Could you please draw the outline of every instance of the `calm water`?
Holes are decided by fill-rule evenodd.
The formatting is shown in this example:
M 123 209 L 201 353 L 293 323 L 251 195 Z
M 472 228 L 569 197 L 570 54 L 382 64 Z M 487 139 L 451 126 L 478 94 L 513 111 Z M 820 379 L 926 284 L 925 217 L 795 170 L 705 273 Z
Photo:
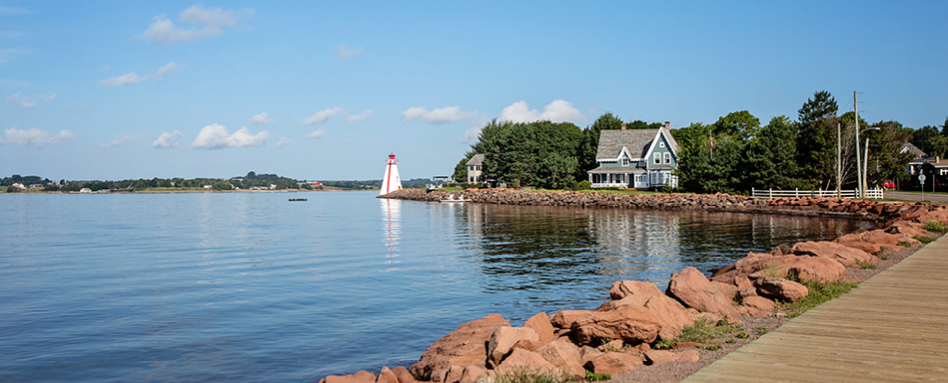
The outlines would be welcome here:
M 856 229 L 857 222 L 774 216 L 424 203 L 376 199 L 373 192 L 330 193 L 225 193 L 76 195 L 0 195 L 0 381 L 104 382 L 109 381 L 315 381 L 325 375 L 413 363 L 433 341 L 466 321 L 499 312 L 518 325 L 538 311 L 594 308 L 606 300 L 611 281 L 622 279 L 649 280 L 664 288 L 669 274 L 691 265 L 703 270 L 729 263 L 751 250 L 765 251 L 777 244 L 805 239 L 831 238 Z M 309 202 L 287 202 L 303 196 Z

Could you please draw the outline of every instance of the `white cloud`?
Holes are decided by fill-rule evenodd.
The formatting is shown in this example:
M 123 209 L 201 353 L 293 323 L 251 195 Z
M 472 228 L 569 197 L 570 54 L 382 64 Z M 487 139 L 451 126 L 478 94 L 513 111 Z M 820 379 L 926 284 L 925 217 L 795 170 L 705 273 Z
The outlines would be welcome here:
M 366 110 L 357 115 L 353 115 L 346 118 L 347 124 L 352 125 L 358 124 L 362 121 L 369 119 L 374 116 L 374 112 L 371 110 Z
M 282 136 L 274 146 L 274 148 L 279 148 L 288 144 L 292 142 L 293 141 L 283 137 Z
M 4 6 L 0 5 L 0 15 L 11 15 L 28 14 L 33 12 L 25 8 L 20 7 L 16 7 Z
M 313 125 L 323 123 L 330 119 L 335 117 L 342 112 L 342 107 L 332 107 L 317 112 L 313 115 L 302 120 L 302 123 L 306 125 Z
M 363 47 L 356 47 L 352 49 L 346 48 L 346 44 L 338 44 L 336 47 L 336 51 L 339 57 L 346 60 L 360 56 L 363 52 Z
M 156 74 L 151 77 L 153 77 L 160 81 L 164 78 L 164 76 L 180 68 L 175 62 L 171 62 L 157 70 Z
M 210 149 L 229 147 L 238 147 L 257 146 L 262 145 L 269 136 L 268 131 L 262 131 L 256 134 L 250 134 L 249 129 L 244 127 L 230 134 L 225 126 L 217 124 L 212 124 L 202 128 L 194 142 L 192 143 L 192 147 Z
M 178 26 L 163 14 L 154 17 L 153 22 L 143 34 L 135 37 L 149 41 L 167 43 L 179 41 L 193 42 L 223 34 L 223 28 L 236 26 L 241 18 L 246 19 L 252 18 L 256 11 L 252 8 L 246 8 L 237 12 L 230 10 L 204 8 L 199 5 L 194 5 L 181 13 L 177 19 L 182 22 L 190 24 L 199 28 L 186 28 Z
M 11 95 L 7 97 L 7 100 L 11 100 L 11 101 L 16 99 L 20 97 L 21 93 L 22 92 L 18 92 L 16 93 Z
M 109 148 L 113 147 L 127 143 L 133 142 L 135 140 L 128 134 L 118 134 L 115 139 L 107 143 L 100 145 L 104 148 Z
M 180 131 L 176 130 L 173 132 L 164 132 L 160 135 L 158 139 L 152 143 L 152 147 L 159 148 L 174 148 L 178 146 L 178 142 L 182 135 Z
M 462 141 L 463 143 L 472 144 L 477 142 L 481 131 L 483 127 L 479 125 L 471 128 L 466 131 L 464 138 Z
M 119 76 L 100 81 L 99 84 L 101 86 L 122 86 L 137 83 L 141 80 L 135 72 L 131 72 L 124 75 Z
M 123 75 L 99 81 L 99 86 L 122 86 L 137 83 L 152 78 L 158 81 L 163 80 L 165 76 L 181 68 L 182 67 L 174 62 L 171 62 L 158 69 L 156 73 L 152 75 L 146 75 L 139 77 L 134 71 Z M 55 94 L 51 96 L 55 98 Z
M 252 124 L 269 124 L 275 122 L 276 120 L 275 118 L 271 118 L 269 113 L 264 112 L 250 118 L 249 123 Z
M 30 52 L 21 48 L 5 48 L 0 50 L 0 65 L 13 60 L 14 57 L 29 53 Z
M 326 131 L 323 129 L 318 129 L 306 135 L 306 138 L 317 139 L 321 139 L 326 135 Z
M 430 111 L 422 107 L 413 107 L 408 109 L 402 113 L 403 118 L 403 122 L 406 122 L 418 119 L 435 124 L 439 124 L 470 119 L 477 116 L 477 112 L 462 112 L 459 106 L 452 106 L 454 107 L 436 108 Z
M 586 120 L 585 116 L 569 102 L 562 100 L 555 100 L 544 107 L 544 111 L 542 113 L 535 109 L 530 109 L 525 101 L 520 101 L 512 104 L 502 110 L 500 119 L 513 122 L 531 122 L 543 120 L 548 120 L 552 122 L 569 122 L 578 123 Z
M 53 93 L 49 95 L 48 96 L 44 94 L 39 97 L 43 98 L 46 101 L 50 101 L 56 98 L 56 94 L 54 93 Z
M 27 130 L 22 130 L 14 128 L 5 130 L 5 142 L 11 144 L 19 146 L 43 147 L 49 145 L 70 141 L 75 139 L 75 135 L 70 130 L 61 130 L 57 135 L 51 136 L 48 132 L 34 128 Z
M 17 102 L 16 103 L 17 106 L 23 109 L 30 109 L 36 106 L 36 102 L 24 101 L 26 100 L 22 100 Z

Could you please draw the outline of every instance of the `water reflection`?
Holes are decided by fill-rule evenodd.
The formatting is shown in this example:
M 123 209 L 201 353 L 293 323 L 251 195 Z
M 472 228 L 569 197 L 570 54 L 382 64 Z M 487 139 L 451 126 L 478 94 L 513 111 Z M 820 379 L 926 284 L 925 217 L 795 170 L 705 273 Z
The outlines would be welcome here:
M 852 221 L 782 216 L 769 216 L 727 213 L 643 211 L 614 209 L 595 209 L 486 205 L 471 204 L 459 218 L 467 227 L 457 229 L 472 237 L 465 244 L 465 249 L 471 252 L 470 259 L 478 264 L 486 279 L 483 290 L 494 293 L 523 290 L 531 293 L 529 299 L 540 305 L 563 303 L 574 299 L 568 296 L 543 297 L 541 293 L 548 289 L 560 292 L 590 288 L 598 284 L 600 290 L 619 278 L 651 281 L 664 288 L 670 274 L 691 265 L 704 270 L 730 263 L 752 251 L 761 252 L 768 251 L 777 245 L 805 240 L 831 239 L 856 229 L 860 223 Z
M 393 199 L 380 199 L 383 225 L 384 241 L 387 251 L 386 257 L 387 259 L 386 263 L 393 265 L 399 262 L 395 259 L 399 256 L 398 250 L 398 246 L 401 236 L 401 200 Z M 393 266 L 385 271 L 393 271 L 398 269 Z

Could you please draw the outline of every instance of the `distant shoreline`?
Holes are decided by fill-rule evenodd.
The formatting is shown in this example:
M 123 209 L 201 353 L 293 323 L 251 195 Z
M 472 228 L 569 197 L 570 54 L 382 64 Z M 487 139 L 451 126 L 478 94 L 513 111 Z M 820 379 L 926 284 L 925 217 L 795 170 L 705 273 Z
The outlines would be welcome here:
M 313 192 L 346 192 L 369 191 L 377 191 L 380 189 L 351 190 L 339 189 L 315 190 L 301 190 L 293 189 L 291 190 L 286 189 L 282 190 L 153 190 L 131 191 L 117 191 L 95 192 L 83 193 L 72 191 L 68 192 L 56 191 L 44 192 L 46 191 L 25 191 L 10 193 L 0 190 L 0 194 L 93 194 L 166 194 L 189 193 L 282 193 Z

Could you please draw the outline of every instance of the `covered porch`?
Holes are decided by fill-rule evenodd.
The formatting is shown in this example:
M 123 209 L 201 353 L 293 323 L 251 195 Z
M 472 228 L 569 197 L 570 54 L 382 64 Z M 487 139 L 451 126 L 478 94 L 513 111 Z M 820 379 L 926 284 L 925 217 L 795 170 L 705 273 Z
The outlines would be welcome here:
M 648 188 L 648 177 L 647 173 L 644 169 L 630 168 L 606 168 L 600 167 L 588 172 L 589 180 L 592 184 L 592 188 L 612 187 L 629 188 Z

